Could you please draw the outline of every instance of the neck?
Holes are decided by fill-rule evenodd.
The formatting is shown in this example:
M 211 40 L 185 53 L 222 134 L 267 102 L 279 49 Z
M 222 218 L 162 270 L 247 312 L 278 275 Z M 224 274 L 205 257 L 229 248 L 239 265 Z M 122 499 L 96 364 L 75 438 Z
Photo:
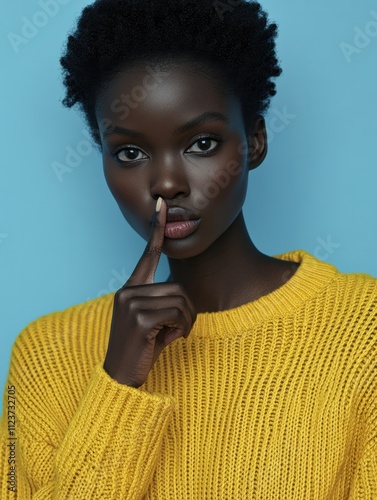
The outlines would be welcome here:
M 281 277 L 285 270 L 285 281 L 287 276 L 287 262 L 270 257 L 260 252 L 253 243 L 248 233 L 242 212 L 242 210 L 233 223 L 212 245 L 199 255 L 186 259 L 176 259 L 168 258 L 170 270 L 170 275 L 167 281 L 181 282 L 196 307 L 197 312 L 213 312 L 233 308 L 253 300 L 275 289 L 282 284 Z M 291 265 L 292 275 L 296 267 Z

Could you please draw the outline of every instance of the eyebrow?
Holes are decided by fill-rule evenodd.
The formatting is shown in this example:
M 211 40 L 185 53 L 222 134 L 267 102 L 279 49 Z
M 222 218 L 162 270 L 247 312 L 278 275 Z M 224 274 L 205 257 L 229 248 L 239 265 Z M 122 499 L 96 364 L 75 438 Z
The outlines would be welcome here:
M 198 126 L 206 121 L 220 121 L 228 123 L 228 119 L 224 114 L 217 112 L 207 112 L 191 120 L 182 126 L 176 129 L 173 135 L 177 136 L 189 130 Z M 127 135 L 135 137 L 145 138 L 145 135 L 141 133 L 134 130 L 116 126 L 115 127 L 111 127 L 109 131 L 103 131 L 104 136 L 108 136 L 112 134 L 118 134 Z

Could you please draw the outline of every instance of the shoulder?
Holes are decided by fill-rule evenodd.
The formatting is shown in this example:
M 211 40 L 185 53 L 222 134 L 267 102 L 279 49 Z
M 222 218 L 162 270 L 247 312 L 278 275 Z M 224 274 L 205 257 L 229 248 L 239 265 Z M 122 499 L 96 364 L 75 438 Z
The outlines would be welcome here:
M 347 273 L 337 272 L 331 288 L 334 293 L 335 291 L 339 302 L 343 301 L 348 306 L 361 315 L 376 320 L 377 310 L 377 278 L 365 273 Z
M 40 367 L 47 363 L 53 367 L 58 365 L 82 363 L 85 367 L 88 363 L 88 359 L 95 361 L 100 358 L 105 348 L 110 330 L 114 294 L 111 293 L 70 307 L 41 316 L 29 323 L 17 336 L 12 348 L 11 362 L 30 364 Z
M 327 296 L 322 305 L 322 321 L 328 324 L 342 348 L 352 362 L 351 370 L 356 370 L 364 373 L 373 380 L 374 387 L 376 387 L 377 380 L 376 376 L 377 372 L 377 279 L 369 274 L 359 273 L 344 273 L 338 272 L 327 290 Z
M 313 287 L 312 282 L 318 285 L 316 290 L 324 293 L 328 300 L 329 305 L 331 303 L 339 310 L 346 307 L 358 312 L 363 316 L 372 316 L 376 314 L 377 302 L 377 278 L 367 273 L 357 273 L 353 272 L 349 273 L 342 272 L 333 264 L 327 261 L 323 261 L 316 256 L 302 250 L 292 252 L 293 258 L 300 259 L 304 267 L 302 275 L 305 279 L 307 287 Z
M 344 319 L 349 319 L 352 325 L 359 323 L 376 325 L 377 297 L 377 278 L 367 273 L 343 273 L 334 264 L 323 260 L 303 249 L 298 249 L 273 256 L 290 262 L 301 263 L 292 277 L 287 281 L 285 288 L 291 302 L 305 304 L 312 309 L 317 318 L 321 316 L 333 321 L 340 322 Z
M 350 334 L 349 340 L 354 339 L 355 342 L 363 344 L 366 339 L 374 343 L 375 348 L 377 345 L 377 278 L 365 273 L 345 273 L 337 271 L 332 279 L 328 284 L 324 291 L 323 300 L 319 302 L 321 303 L 323 321 L 331 318 L 332 325 L 342 331 Z
M 296 280 L 294 275 L 291 281 L 296 284 L 295 292 L 309 299 L 305 304 L 305 317 L 313 320 L 317 326 L 323 328 L 325 332 L 339 333 L 335 337 L 349 346 L 353 345 L 355 349 L 360 348 L 366 354 L 371 355 L 377 344 L 377 278 L 367 273 L 348 273 L 342 272 L 333 264 L 327 261 L 323 261 L 313 254 L 301 249 L 282 255 L 286 259 L 302 263 L 296 273 Z
M 65 401 L 69 402 L 73 398 L 77 402 L 79 397 L 90 378 L 97 363 L 103 360 L 106 352 L 112 316 L 113 292 L 92 300 L 41 316 L 29 323 L 18 335 L 12 347 L 8 376 L 8 382 L 17 388 L 19 412 L 21 416 L 23 406 L 27 416 L 28 400 L 50 402 L 51 408 L 51 412 L 56 411 L 56 400 L 64 396 Z M 46 414 L 50 410 L 45 408 Z

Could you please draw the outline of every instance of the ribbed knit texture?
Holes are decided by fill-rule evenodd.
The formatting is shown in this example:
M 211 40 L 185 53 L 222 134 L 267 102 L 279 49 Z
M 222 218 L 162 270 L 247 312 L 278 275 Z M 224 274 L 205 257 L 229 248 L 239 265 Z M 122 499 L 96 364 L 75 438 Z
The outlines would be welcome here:
M 1 499 L 118 500 L 245 500 L 249 499 L 268 500 L 377 500 L 377 279 L 367 274 L 345 274 L 302 249 L 274 256 L 301 264 L 296 273 L 278 289 L 256 300 L 229 310 L 199 314 L 188 339 L 177 339 L 162 351 L 143 386 L 135 388 L 116 383 L 103 369 L 112 315 L 113 293 L 31 321 L 14 342 L 4 398 L 1 425 Z M 16 439 L 17 493 L 7 491 L 8 458 L 7 385 L 16 387 Z

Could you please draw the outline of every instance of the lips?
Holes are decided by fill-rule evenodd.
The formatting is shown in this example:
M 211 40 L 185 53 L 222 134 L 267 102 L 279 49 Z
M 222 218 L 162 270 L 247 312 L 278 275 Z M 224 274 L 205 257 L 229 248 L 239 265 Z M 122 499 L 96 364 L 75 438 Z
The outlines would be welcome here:
M 197 228 L 201 221 L 201 219 L 196 220 L 185 221 L 175 222 L 170 222 L 166 224 L 164 233 L 167 238 L 174 239 L 178 239 L 185 238 L 193 233 Z
M 182 207 L 168 207 L 166 222 L 165 232 L 165 236 L 171 239 L 180 239 L 185 238 L 191 234 L 196 231 L 197 228 L 201 221 L 199 215 L 192 212 Z
M 172 222 L 196 220 L 200 218 L 199 215 L 192 212 L 182 207 L 170 207 L 172 208 L 168 208 L 166 221 L 167 223 Z
M 165 236 L 171 239 L 177 239 L 184 238 L 195 232 L 201 221 L 200 215 L 188 209 L 182 207 L 174 206 L 169 207 L 168 204 L 166 217 Z M 153 224 L 153 218 L 150 223 Z

